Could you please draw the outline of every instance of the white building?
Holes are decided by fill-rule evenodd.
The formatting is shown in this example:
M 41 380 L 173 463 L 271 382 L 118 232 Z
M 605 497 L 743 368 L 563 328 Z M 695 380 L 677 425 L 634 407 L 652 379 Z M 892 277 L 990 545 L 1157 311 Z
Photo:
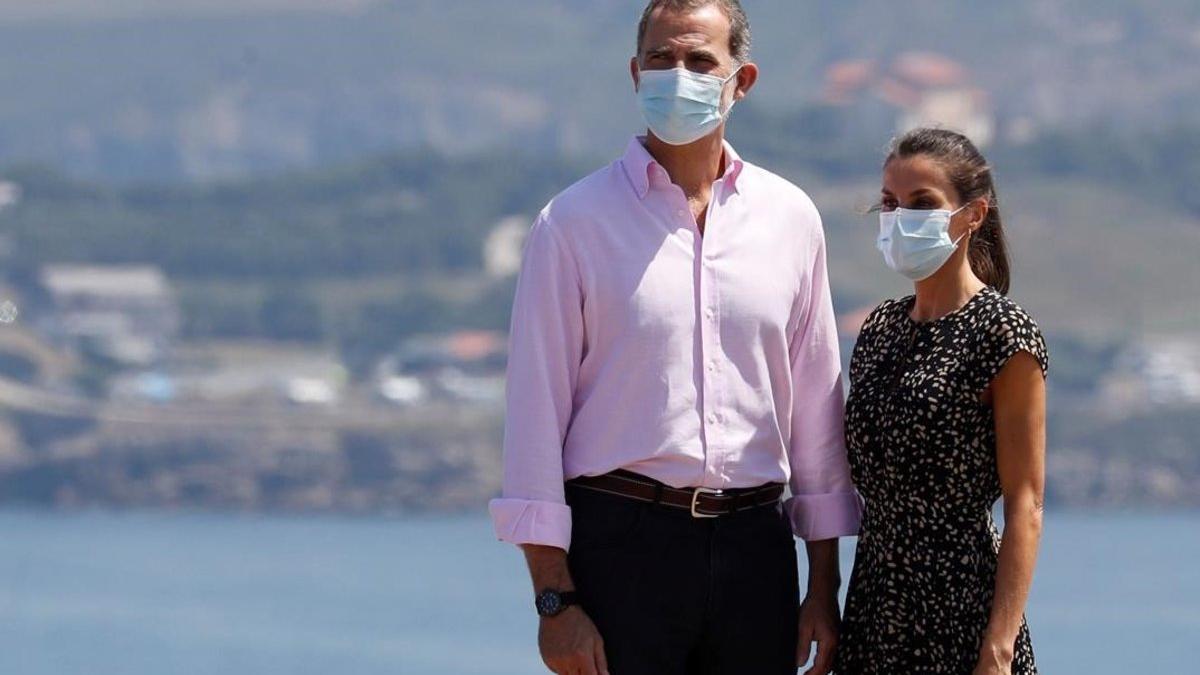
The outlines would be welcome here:
M 41 282 L 50 297 L 51 306 L 38 323 L 51 339 L 77 349 L 89 349 L 127 365 L 145 365 L 160 359 L 179 332 L 181 317 L 175 293 L 160 268 L 144 265 L 112 266 L 71 265 L 46 265 L 41 272 Z
M 516 274 L 520 269 L 523 245 L 530 228 L 530 221 L 526 216 L 515 215 L 503 218 L 496 224 L 488 235 L 483 245 L 483 258 L 485 269 L 490 276 L 497 277 L 504 277 Z
M 15 206 L 20 203 L 22 192 L 21 187 L 16 183 L 9 181 L 0 181 L 0 211 L 10 207 Z
M 980 147 L 989 145 L 995 134 L 994 121 L 982 104 L 983 94 L 977 89 L 963 87 L 957 88 L 934 89 L 921 92 L 915 104 L 900 111 L 897 132 L 902 134 L 915 128 L 931 126 L 953 130 L 964 134 Z
M 986 146 L 994 139 L 996 126 L 987 92 L 972 83 L 969 71 L 957 61 L 938 52 L 902 52 L 889 62 L 880 62 L 870 59 L 859 59 L 836 62 L 827 68 L 822 96 L 823 103 L 844 109 L 847 114 L 860 115 L 865 111 L 871 111 L 870 120 L 876 119 L 874 103 L 884 104 L 899 134 L 918 127 L 935 127 L 949 129 L 966 134 L 978 147 Z

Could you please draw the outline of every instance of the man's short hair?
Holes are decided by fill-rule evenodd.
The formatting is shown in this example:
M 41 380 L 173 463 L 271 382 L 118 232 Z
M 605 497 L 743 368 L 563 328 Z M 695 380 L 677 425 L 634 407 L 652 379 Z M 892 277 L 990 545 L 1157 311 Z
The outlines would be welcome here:
M 738 63 L 747 63 L 750 58 L 751 36 L 750 24 L 739 0 L 649 0 L 642 14 L 638 28 L 636 55 L 640 56 L 645 35 L 651 15 L 656 9 L 685 10 L 693 10 L 715 4 L 726 14 L 730 21 L 730 52 Z

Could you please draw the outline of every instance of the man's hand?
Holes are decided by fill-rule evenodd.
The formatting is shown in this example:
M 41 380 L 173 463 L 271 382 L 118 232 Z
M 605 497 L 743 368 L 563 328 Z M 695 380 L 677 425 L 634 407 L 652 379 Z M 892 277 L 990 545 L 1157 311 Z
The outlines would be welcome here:
M 538 641 L 542 659 L 549 669 L 558 675 L 609 675 L 602 639 L 595 625 L 579 606 L 571 606 L 555 617 L 543 617 L 540 621 Z
M 540 617 L 538 641 L 540 653 L 544 662 L 550 670 L 558 675 L 609 675 L 601 636 L 593 622 L 578 605 L 571 605 L 554 617 Z M 525 553 L 536 593 L 548 588 L 560 591 L 569 591 L 575 588 L 569 572 L 566 551 L 555 547 L 527 544 L 521 547 Z
M 837 538 L 805 542 L 809 566 L 807 594 L 799 610 L 799 636 L 797 650 L 797 667 L 803 667 L 808 661 L 813 641 L 817 643 L 817 653 L 812 667 L 806 672 L 810 675 L 828 675 L 832 668 L 837 641 L 840 616 L 838 601 L 838 590 L 840 582 Z
M 829 594 L 815 595 L 810 593 L 802 603 L 799 612 L 799 637 L 797 651 L 797 666 L 802 667 L 808 662 L 813 642 L 817 642 L 817 653 L 812 667 L 805 672 L 809 675 L 828 675 L 832 668 L 838 633 L 839 613 L 836 595 Z

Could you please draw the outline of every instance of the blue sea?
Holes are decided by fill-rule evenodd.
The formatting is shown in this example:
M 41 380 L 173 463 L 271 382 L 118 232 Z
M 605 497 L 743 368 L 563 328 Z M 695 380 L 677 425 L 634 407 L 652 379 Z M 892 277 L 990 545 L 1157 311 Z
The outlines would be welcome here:
M 544 672 L 537 655 L 530 586 L 518 550 L 494 540 L 486 517 L 421 517 L 401 519 L 295 518 L 213 514 L 0 511 L 0 673 L 23 675 L 109 674 L 120 675 L 329 675 L 526 675 Z M 1045 675 L 1157 673 L 1198 673 L 1195 647 L 1200 640 L 1200 514 L 1050 513 L 1028 615 L 1039 665 Z M 852 560 L 853 540 L 845 540 L 843 564 Z

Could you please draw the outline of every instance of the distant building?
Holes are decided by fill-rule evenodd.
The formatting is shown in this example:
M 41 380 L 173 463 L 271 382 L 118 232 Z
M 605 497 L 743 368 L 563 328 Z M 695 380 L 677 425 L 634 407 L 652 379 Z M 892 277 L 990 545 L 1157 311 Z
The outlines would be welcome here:
M 181 317 L 175 293 L 161 270 L 153 266 L 46 265 L 41 269 L 40 279 L 50 298 L 49 312 L 38 321 L 42 329 L 53 341 L 77 350 L 92 352 L 127 365 L 146 365 L 160 360 L 179 333 Z
M 400 375 L 383 377 L 377 384 L 377 389 L 379 396 L 390 402 L 403 405 L 409 405 L 418 403 L 424 399 L 426 394 L 426 388 L 420 378 Z
M 449 369 L 481 374 L 503 372 L 506 363 L 507 349 L 507 339 L 504 333 L 484 330 L 467 330 L 444 334 L 430 334 L 414 336 L 404 341 L 384 364 L 383 369 L 387 375 L 398 374 L 423 375 Z
M 1118 411 L 1142 410 L 1151 407 L 1172 407 L 1195 408 L 1200 406 L 1200 346 L 1186 339 L 1149 338 L 1127 347 L 1117 358 L 1113 371 L 1104 377 L 1101 387 L 1101 396 L 1108 409 Z
M 971 83 L 968 71 L 961 64 L 941 54 L 922 52 L 904 52 L 884 66 L 869 58 L 836 62 L 826 70 L 822 99 L 829 106 L 858 108 L 868 102 L 881 101 L 892 108 L 897 132 L 902 133 L 917 127 L 930 126 L 951 129 L 965 134 L 981 147 L 989 144 L 995 136 L 995 123 L 986 92 Z
M 485 269 L 490 276 L 497 277 L 504 277 L 517 274 L 520 267 L 524 242 L 530 228 L 530 222 L 526 216 L 507 216 L 496 224 L 488 235 L 483 245 L 483 258 Z
M 501 332 L 476 330 L 415 336 L 404 341 L 394 352 L 380 363 L 376 372 L 377 389 L 380 396 L 396 403 L 414 403 L 432 396 L 470 403 L 493 403 L 502 400 L 504 395 L 504 373 L 507 360 L 507 336 Z
M 283 384 L 283 392 L 285 397 L 289 402 L 301 405 L 331 405 L 338 402 L 340 395 L 336 385 L 324 379 L 312 377 L 293 377 L 286 380 Z
M 341 401 L 350 377 L 337 354 L 324 349 L 254 340 L 207 340 L 202 343 L 185 344 L 173 349 L 168 370 L 176 400 L 233 401 L 254 401 L 277 400 L 300 404 L 332 405 Z
M 19 184 L 9 181 L 0 181 L 0 211 L 19 204 L 22 196 L 22 190 Z

